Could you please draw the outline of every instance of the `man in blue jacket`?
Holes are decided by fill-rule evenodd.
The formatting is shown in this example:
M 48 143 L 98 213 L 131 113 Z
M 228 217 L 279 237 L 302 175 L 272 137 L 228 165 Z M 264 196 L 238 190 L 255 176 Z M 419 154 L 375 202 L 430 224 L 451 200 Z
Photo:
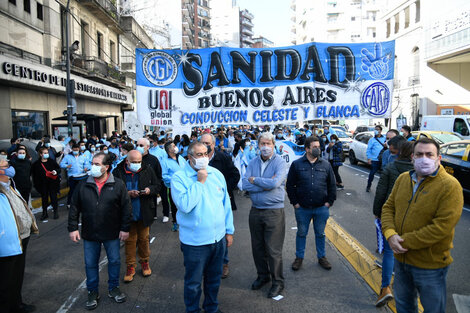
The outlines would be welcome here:
M 275 141 L 274 137 L 271 133 L 265 132 L 260 135 L 258 142 L 261 154 L 250 161 L 242 181 L 243 190 L 248 191 L 252 202 L 252 206 L 249 217 L 249 223 L 253 256 L 258 276 L 251 286 L 252 290 L 258 290 L 272 279 L 272 285 L 268 294 L 269 298 L 278 296 L 284 288 L 284 279 L 282 265 L 282 251 L 285 234 L 285 221 L 284 206 L 285 192 L 284 188 L 287 171 L 286 162 L 274 151 Z
M 328 161 L 321 159 L 320 138 L 312 136 L 306 139 L 305 144 L 305 155 L 301 158 L 293 162 L 289 170 L 286 187 L 288 196 L 291 202 L 294 206 L 297 224 L 296 247 L 296 258 L 292 265 L 292 269 L 296 271 L 300 269 L 304 258 L 306 239 L 311 220 L 313 220 L 317 256 L 320 266 L 327 270 L 331 270 L 331 265 L 325 255 L 325 235 L 324 231 L 329 215 L 329 209 L 333 204 L 336 199 L 336 183 L 333 169 Z
M 367 186 L 366 191 L 369 192 L 375 175 L 381 166 L 381 162 L 379 161 L 379 157 L 380 153 L 385 147 L 385 137 L 381 134 L 382 130 L 382 126 L 376 124 L 374 132 L 374 136 L 369 140 L 367 148 L 366 155 L 368 162 L 371 166 L 371 169 L 369 174 Z
M 188 149 L 189 165 L 179 171 L 175 172 L 171 180 L 171 194 L 178 209 L 177 218 L 179 225 L 179 236 L 184 259 L 185 272 L 184 283 L 184 299 L 186 307 L 186 312 L 200 312 L 201 283 L 204 277 L 204 292 L 205 298 L 203 304 L 205 312 L 212 313 L 219 312 L 217 298 L 222 274 L 223 260 L 225 249 L 232 244 L 234 231 L 233 218 L 226 182 L 224 177 L 220 171 L 208 165 L 209 160 L 206 146 L 199 142 L 192 142 Z

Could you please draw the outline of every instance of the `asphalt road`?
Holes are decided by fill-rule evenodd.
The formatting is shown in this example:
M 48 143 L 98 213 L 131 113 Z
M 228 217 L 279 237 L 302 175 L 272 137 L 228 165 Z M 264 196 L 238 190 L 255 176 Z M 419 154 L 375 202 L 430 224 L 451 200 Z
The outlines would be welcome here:
M 344 166 L 340 167 L 340 174 L 344 180 L 345 190 L 339 192 L 338 200 L 335 204 L 331 216 L 352 235 L 358 239 L 366 248 L 372 252 L 379 258 L 381 257 L 375 252 L 377 247 L 372 208 L 376 185 L 379 182 L 377 178 L 374 179 L 373 186 L 370 193 L 365 192 L 369 169 L 365 164 L 360 163 L 355 166 L 346 161 Z M 451 313 L 457 312 L 454 303 L 453 294 L 470 296 L 470 272 L 468 269 L 468 261 L 470 258 L 470 247 L 467 242 L 470 237 L 470 203 L 466 202 L 461 218 L 456 228 L 454 242 L 454 248 L 451 252 L 454 262 L 449 269 L 447 279 L 447 303 L 446 312 Z
M 248 214 L 251 202 L 248 198 L 237 195 L 238 210 L 234 214 L 236 231 L 234 245 L 230 249 L 230 277 L 222 281 L 219 297 L 220 309 L 224 312 L 381 312 L 389 312 L 386 308 L 378 309 L 373 305 L 376 299 L 376 295 L 335 248 L 328 242 L 327 247 L 327 255 L 334 269 L 326 271 L 318 265 L 314 253 L 314 244 L 313 231 L 309 233 L 306 256 L 302 269 L 295 273 L 289 268 L 294 258 L 296 225 L 291 205 L 286 206 L 286 237 L 284 245 L 284 268 L 286 288 L 280 301 L 266 298 L 269 285 L 258 291 L 253 291 L 248 288 L 256 277 L 256 273 L 252 258 L 248 221 Z M 58 312 L 83 312 L 86 299 L 85 278 L 82 243 L 75 244 L 69 240 L 66 228 L 66 207 L 60 206 L 60 220 L 50 220 L 45 223 L 39 222 L 40 235 L 32 237 L 28 250 L 23 298 L 25 302 L 36 304 L 39 313 Z M 151 228 L 151 238 L 155 237 L 151 245 L 151 267 L 154 273 L 148 278 L 141 277 L 140 270 L 131 284 L 121 284 L 121 288 L 128 296 L 128 302 L 121 304 L 116 304 L 106 297 L 107 282 L 107 272 L 106 259 L 102 259 L 100 289 L 102 298 L 96 312 L 184 312 L 183 291 L 183 281 L 184 271 L 182 254 L 179 247 L 178 234 L 170 231 L 171 223 L 163 224 L 160 218 Z M 122 262 L 121 273 L 125 272 L 123 247 L 121 253 Z

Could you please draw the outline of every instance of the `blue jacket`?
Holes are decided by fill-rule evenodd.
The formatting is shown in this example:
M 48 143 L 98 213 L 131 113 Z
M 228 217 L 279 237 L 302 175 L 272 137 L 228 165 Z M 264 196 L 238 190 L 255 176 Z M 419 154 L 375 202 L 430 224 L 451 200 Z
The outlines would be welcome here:
M 367 159 L 369 159 L 373 161 L 378 161 L 378 159 L 380 152 L 384 147 L 383 145 L 385 142 L 385 136 L 381 135 L 381 137 L 374 137 L 370 138 L 368 144 L 366 153 Z
M 382 169 L 384 169 L 386 168 L 388 164 L 392 163 L 397 159 L 398 155 L 394 155 L 390 154 L 390 150 L 388 148 L 387 150 L 383 152 L 382 157 Z
M 16 220 L 9 201 L 7 197 L 2 193 L 0 193 L 0 257 L 5 257 L 17 255 L 22 254 L 21 241 Z
M 279 209 L 284 207 L 285 191 L 285 181 L 287 174 L 287 163 L 279 156 L 275 152 L 261 177 L 261 168 L 262 160 L 260 155 L 249 162 L 245 175 L 242 180 L 242 188 L 250 193 L 253 207 L 260 209 Z M 252 176 L 256 178 L 252 185 L 248 180 Z
M 84 176 L 87 174 L 84 170 L 88 163 L 88 158 L 87 154 L 83 154 L 76 157 L 71 153 L 66 155 L 65 156 L 61 162 L 60 167 L 67 170 L 68 177 L 79 177 Z M 68 168 L 67 167 L 68 165 L 72 165 L 72 167 Z M 90 170 L 90 168 L 87 169 Z
M 167 188 L 170 188 L 171 184 L 171 179 L 176 172 L 183 169 L 187 166 L 187 161 L 180 155 L 177 156 L 178 160 L 178 162 L 167 155 L 160 161 L 160 162 L 162 169 L 162 176 L 164 183 Z
M 197 172 L 188 164 L 184 169 L 175 173 L 171 181 L 171 195 L 178 209 L 177 214 L 177 218 L 179 226 L 179 236 L 182 243 L 189 245 L 198 246 L 212 244 L 221 240 L 227 234 L 234 234 L 233 218 L 230 199 L 228 193 L 225 179 L 221 172 L 210 166 L 207 167 L 208 176 L 204 184 L 197 181 Z
M 303 157 L 294 161 L 291 165 L 288 175 L 286 187 L 288 196 L 290 201 L 293 205 L 298 204 L 304 208 L 314 208 L 322 206 L 327 202 L 332 206 L 336 198 L 336 183 L 333 170 L 329 162 L 320 158 L 312 164 L 305 154 Z
M 161 148 L 157 146 L 149 149 L 149 153 L 154 156 L 157 157 L 160 162 L 161 162 L 163 158 L 167 156 L 167 154 L 164 149 Z

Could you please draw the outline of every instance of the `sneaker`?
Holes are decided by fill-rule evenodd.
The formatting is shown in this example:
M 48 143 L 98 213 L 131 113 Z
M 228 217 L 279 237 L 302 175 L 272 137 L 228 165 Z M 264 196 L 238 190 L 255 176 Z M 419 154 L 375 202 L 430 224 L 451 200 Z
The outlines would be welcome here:
M 142 274 L 145 278 L 146 277 L 150 276 L 152 272 L 151 271 L 150 267 L 149 266 L 149 262 L 147 261 L 145 262 L 141 262 Z
M 376 303 L 375 302 L 376 307 L 381 307 L 385 305 L 394 298 L 393 297 L 391 290 L 389 286 L 382 288 L 380 294 Z
M 327 259 L 326 257 L 323 257 L 318 260 L 318 261 L 321 267 L 322 267 L 327 270 L 331 270 L 332 266 L 331 265 Z
M 344 185 L 337 185 L 337 190 L 344 190 Z
M 228 264 L 223 264 L 223 272 L 221 278 L 224 279 L 228 277 L 229 275 L 229 268 Z
M 47 211 L 45 212 L 43 212 L 40 218 L 41 221 L 43 221 L 47 219 L 48 219 L 48 215 Z
M 163 223 L 167 223 L 169 221 L 169 217 L 168 216 L 164 216 L 162 221 Z
M 296 258 L 292 264 L 292 270 L 297 271 L 299 270 L 302 264 L 303 260 L 303 258 Z
M 170 229 L 174 232 L 178 231 L 179 229 L 179 225 L 177 223 L 173 223 L 172 229 Z
M 126 301 L 126 295 L 120 291 L 119 287 L 114 287 L 113 289 L 109 290 L 108 295 L 108 297 L 112 298 L 118 303 L 122 303 Z
M 371 189 L 372 188 L 368 186 L 366 189 L 366 192 L 370 192 Z
M 136 273 L 134 265 L 127 265 L 126 275 L 124 277 L 124 282 L 128 283 L 134 280 L 133 279 L 133 278 Z
M 98 305 L 98 301 L 100 298 L 98 291 L 88 291 L 88 298 L 86 304 L 86 309 L 91 310 L 95 309 Z

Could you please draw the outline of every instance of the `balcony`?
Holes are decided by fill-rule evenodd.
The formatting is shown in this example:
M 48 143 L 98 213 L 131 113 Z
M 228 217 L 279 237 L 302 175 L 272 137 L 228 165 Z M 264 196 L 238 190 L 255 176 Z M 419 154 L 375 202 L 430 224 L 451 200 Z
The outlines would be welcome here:
M 253 31 L 247 28 L 242 28 L 241 33 L 246 35 L 248 36 L 252 36 L 254 35 Z
M 115 32 L 122 33 L 122 32 L 119 26 L 120 14 L 119 16 L 118 11 L 115 5 L 115 0 L 76 0 L 80 3 L 90 11 L 96 18 L 100 20 Z
M 254 27 L 254 24 L 251 22 L 252 21 L 246 18 L 242 18 L 241 20 L 241 24 L 244 25 L 251 27 Z
M 153 42 L 152 38 L 148 36 L 144 29 L 140 26 L 132 16 L 122 16 L 120 20 L 120 25 L 122 29 L 126 34 L 128 38 L 129 38 L 135 43 L 137 47 L 141 48 L 145 48 L 149 49 L 153 47 Z

